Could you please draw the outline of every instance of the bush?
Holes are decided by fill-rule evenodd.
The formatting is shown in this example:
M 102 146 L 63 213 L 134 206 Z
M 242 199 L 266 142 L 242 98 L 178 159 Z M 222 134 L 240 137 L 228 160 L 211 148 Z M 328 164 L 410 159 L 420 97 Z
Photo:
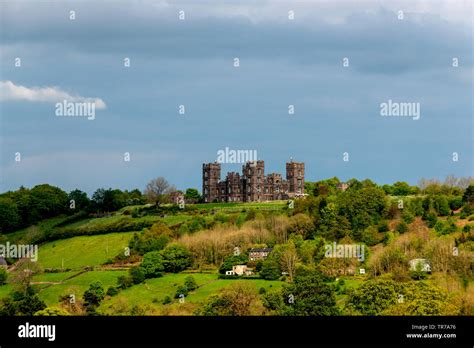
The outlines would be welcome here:
M 8 273 L 7 272 L 4 268 L 0 266 L 0 285 L 4 285 L 5 284 L 8 277 Z
M 266 289 L 263 287 L 262 286 L 259 290 L 259 294 L 262 295 L 266 293 Z
M 269 259 L 268 259 L 263 262 L 262 268 L 260 272 L 260 276 L 264 279 L 269 280 L 276 280 L 280 277 L 281 273 L 281 270 L 277 262 L 273 260 Z
M 187 291 L 192 291 L 198 288 L 198 286 L 193 276 L 189 276 L 185 278 L 184 286 L 189 290 Z
M 404 222 L 408 224 L 412 223 L 415 219 L 415 217 L 409 211 L 405 211 L 402 215 L 402 218 Z
M 402 234 L 408 231 L 408 226 L 406 222 L 404 221 L 400 221 L 397 225 L 395 230 L 401 234 Z
M 115 287 L 109 287 L 106 294 L 111 297 L 117 295 L 119 292 L 119 290 Z
M 153 251 L 145 254 L 142 262 L 140 266 L 144 271 L 146 278 L 153 278 L 162 276 L 162 272 L 164 271 L 164 260 L 162 255 L 160 251 Z
M 174 298 L 180 298 L 181 295 L 184 295 L 185 298 L 188 294 L 189 289 L 184 285 L 182 285 L 177 288 Z
M 130 277 L 131 277 L 134 284 L 137 284 L 141 283 L 145 280 L 146 276 L 145 270 L 141 267 L 135 267 L 137 266 L 130 268 L 129 271 Z
M 170 304 L 172 301 L 171 297 L 167 295 L 166 295 L 162 302 L 163 305 Z
M 191 254 L 188 249 L 181 245 L 177 244 L 172 244 L 165 248 L 161 253 L 163 260 L 163 265 L 166 272 L 178 273 L 188 268 L 191 264 Z
M 389 230 L 389 226 L 387 221 L 385 220 L 384 220 L 380 222 L 378 226 L 378 232 L 388 232 Z
M 129 276 L 119 276 L 117 279 L 117 288 L 121 289 L 125 289 L 131 287 L 133 284 L 133 279 Z

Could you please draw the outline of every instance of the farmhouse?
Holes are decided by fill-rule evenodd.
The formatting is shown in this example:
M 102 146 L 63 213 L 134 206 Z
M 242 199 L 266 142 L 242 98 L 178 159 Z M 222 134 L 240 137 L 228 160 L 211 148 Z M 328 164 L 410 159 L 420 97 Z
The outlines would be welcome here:
M 254 248 L 249 250 L 249 259 L 250 261 L 263 260 L 263 259 L 267 258 L 268 254 L 274 249 L 271 248 Z
M 253 274 L 253 272 L 246 266 L 248 265 L 234 265 L 231 271 L 226 271 L 226 275 L 236 275 L 240 276 L 244 275 L 248 276 Z

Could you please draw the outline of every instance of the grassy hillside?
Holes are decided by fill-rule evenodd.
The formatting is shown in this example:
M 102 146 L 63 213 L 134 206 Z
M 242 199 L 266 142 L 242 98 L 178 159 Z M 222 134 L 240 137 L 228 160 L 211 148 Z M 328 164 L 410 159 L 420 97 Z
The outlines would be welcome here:
M 43 268 L 66 269 L 76 269 L 88 266 L 99 266 L 115 256 L 126 247 L 134 232 L 122 232 L 93 236 L 82 236 L 46 243 L 39 248 L 39 256 L 38 260 Z

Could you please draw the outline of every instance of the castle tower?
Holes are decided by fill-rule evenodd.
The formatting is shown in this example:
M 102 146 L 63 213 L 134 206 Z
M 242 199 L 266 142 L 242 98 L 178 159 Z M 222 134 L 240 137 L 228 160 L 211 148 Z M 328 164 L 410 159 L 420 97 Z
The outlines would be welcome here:
M 244 201 L 263 201 L 264 199 L 265 180 L 264 169 L 264 160 L 259 160 L 257 161 L 248 162 L 242 167 L 243 175 L 243 197 Z
M 203 185 L 202 193 L 204 198 L 204 202 L 211 203 L 215 200 L 219 198 L 219 183 L 221 175 L 221 167 L 220 163 L 214 162 L 216 163 L 203 163 L 203 175 L 202 179 Z
M 286 176 L 288 183 L 288 189 L 289 193 L 298 194 L 304 194 L 304 179 L 305 167 L 304 163 L 293 162 L 291 158 L 290 162 L 286 163 Z

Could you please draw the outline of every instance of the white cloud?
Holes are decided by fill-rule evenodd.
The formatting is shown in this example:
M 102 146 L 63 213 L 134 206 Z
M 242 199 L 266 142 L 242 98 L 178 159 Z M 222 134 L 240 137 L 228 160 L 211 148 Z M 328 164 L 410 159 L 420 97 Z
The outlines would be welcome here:
M 33 87 L 31 88 L 19 85 L 15 85 L 12 81 L 7 80 L 5 81 L 0 81 L 0 100 L 5 101 L 10 100 L 40 102 L 49 102 L 54 103 L 66 100 L 69 102 L 94 102 L 97 109 L 106 109 L 106 104 L 101 98 L 85 97 L 77 95 L 72 95 L 55 86 L 51 87 Z

